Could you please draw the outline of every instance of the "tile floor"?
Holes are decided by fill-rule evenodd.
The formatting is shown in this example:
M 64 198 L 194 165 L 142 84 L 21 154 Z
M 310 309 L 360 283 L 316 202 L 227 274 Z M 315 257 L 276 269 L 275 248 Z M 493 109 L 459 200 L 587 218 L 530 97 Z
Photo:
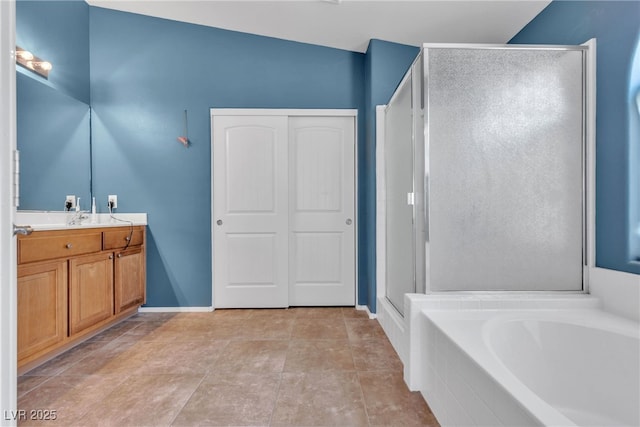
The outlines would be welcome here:
M 439 426 L 420 393 L 410 393 L 402 380 L 402 364 L 377 321 L 368 319 L 364 313 L 351 308 L 293 308 L 254 310 L 217 310 L 212 313 L 140 313 L 18 378 L 19 410 L 56 410 L 56 420 L 38 422 L 43 425 L 86 426 L 191 426 L 197 425 L 308 426 Z M 38 425 L 35 420 L 26 420 L 19 425 Z

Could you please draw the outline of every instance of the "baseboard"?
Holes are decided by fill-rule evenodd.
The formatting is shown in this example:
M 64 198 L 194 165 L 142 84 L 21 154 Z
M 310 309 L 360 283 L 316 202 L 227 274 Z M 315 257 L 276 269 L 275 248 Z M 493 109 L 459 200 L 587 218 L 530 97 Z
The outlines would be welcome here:
M 366 311 L 367 315 L 368 315 L 369 319 L 376 319 L 377 317 L 378 316 L 374 313 L 371 313 L 367 305 L 357 305 L 355 306 L 356 310 L 365 311 Z
M 209 307 L 140 307 L 138 312 L 143 313 L 154 313 L 177 312 L 211 312 L 215 309 L 211 306 Z

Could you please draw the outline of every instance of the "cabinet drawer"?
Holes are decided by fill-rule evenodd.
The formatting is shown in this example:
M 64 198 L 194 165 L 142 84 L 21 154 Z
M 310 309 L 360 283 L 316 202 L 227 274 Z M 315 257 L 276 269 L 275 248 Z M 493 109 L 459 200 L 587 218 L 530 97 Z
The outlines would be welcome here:
M 134 227 L 133 230 L 128 227 L 124 229 L 104 231 L 103 234 L 103 250 L 117 249 L 125 247 L 130 239 L 129 247 L 142 245 L 144 241 L 144 231 L 143 227 Z
M 47 233 L 43 235 L 34 234 L 19 240 L 18 249 L 18 261 L 20 264 L 37 261 L 68 257 L 100 251 L 102 247 L 102 234 L 98 231 L 90 232 L 72 233 L 66 232 L 58 234 L 52 233 Z

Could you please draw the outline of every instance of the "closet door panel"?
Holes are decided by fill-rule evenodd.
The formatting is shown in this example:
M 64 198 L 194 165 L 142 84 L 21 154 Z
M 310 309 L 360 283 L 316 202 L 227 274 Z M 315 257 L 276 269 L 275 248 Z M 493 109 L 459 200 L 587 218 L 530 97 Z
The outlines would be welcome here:
M 289 142 L 290 176 L 289 185 L 290 203 L 289 274 L 290 282 L 289 289 L 290 305 L 355 305 L 355 258 L 354 157 L 355 139 L 354 119 L 350 117 L 291 117 L 289 123 Z
M 214 305 L 219 308 L 260 307 L 288 307 L 288 261 L 287 254 L 288 206 L 287 117 L 221 116 L 213 118 L 213 225 Z

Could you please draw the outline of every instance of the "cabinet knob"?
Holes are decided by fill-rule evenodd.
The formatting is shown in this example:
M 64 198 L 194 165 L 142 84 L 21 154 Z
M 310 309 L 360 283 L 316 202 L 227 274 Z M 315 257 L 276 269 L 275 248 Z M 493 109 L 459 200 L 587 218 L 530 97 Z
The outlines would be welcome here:
M 125 238 L 126 241 L 129 241 L 130 239 L 129 235 L 128 237 L 127 235 Z
M 113 255 L 109 255 L 109 259 L 113 259 Z
M 72 248 L 72 244 L 71 243 L 68 243 L 64 246 L 68 249 L 71 249 Z
M 117 255 L 118 258 L 121 258 L 122 256 L 121 252 L 120 254 L 119 252 Z
M 219 220 L 216 221 L 216 224 L 220 226 L 221 225 L 223 224 L 223 221 L 219 219 Z

